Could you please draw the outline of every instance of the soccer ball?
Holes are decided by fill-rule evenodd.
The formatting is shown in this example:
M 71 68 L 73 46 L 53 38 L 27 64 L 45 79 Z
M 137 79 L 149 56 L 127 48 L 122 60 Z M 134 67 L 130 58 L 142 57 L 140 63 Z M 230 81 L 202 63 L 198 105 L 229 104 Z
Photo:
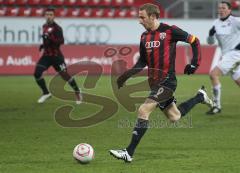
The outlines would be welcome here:
M 94 151 L 91 145 L 90 145 L 86 143 L 81 143 L 76 146 L 75 147 L 73 151 L 73 157 L 81 163 L 89 163 L 92 159 L 93 161 L 94 155 Z

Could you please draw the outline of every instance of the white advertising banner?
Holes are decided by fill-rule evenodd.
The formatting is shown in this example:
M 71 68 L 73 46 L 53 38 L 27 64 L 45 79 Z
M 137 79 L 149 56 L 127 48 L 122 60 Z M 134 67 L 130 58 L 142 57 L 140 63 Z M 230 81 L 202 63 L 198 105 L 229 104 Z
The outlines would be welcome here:
M 143 31 L 144 33 L 144 28 L 139 24 L 137 19 L 90 19 L 68 18 L 59 18 L 55 20 L 63 29 L 65 41 L 65 44 L 139 44 L 140 36 Z M 44 18 L 5 18 L 1 17 L 0 20 L 0 45 L 11 44 L 29 44 L 29 45 L 41 43 L 41 29 L 44 22 Z M 180 27 L 186 31 L 197 36 L 200 40 L 202 44 L 206 44 L 206 39 L 208 32 L 212 25 L 213 20 L 196 20 L 170 19 L 164 20 L 164 18 L 161 22 Z

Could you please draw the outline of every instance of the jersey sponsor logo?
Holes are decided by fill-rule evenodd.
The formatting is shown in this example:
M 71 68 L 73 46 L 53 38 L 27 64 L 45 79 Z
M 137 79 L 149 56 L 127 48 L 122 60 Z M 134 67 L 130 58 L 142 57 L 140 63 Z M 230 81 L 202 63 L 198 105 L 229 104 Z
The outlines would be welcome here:
M 166 34 L 167 33 L 163 32 L 159 34 L 159 38 L 162 40 L 164 40 L 166 38 Z
M 145 46 L 147 49 L 152 48 L 156 48 L 160 46 L 160 41 L 148 41 L 150 42 L 146 42 Z

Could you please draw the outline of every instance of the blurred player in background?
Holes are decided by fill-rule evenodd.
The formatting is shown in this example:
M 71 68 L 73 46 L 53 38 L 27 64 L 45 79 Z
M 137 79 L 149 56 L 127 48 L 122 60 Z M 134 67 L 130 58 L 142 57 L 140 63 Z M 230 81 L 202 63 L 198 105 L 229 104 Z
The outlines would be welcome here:
M 152 111 L 157 107 L 159 107 L 170 121 L 175 122 L 185 115 L 197 104 L 202 103 L 212 106 L 212 102 L 207 95 L 203 88 L 199 89 L 196 95 L 190 99 L 182 103 L 177 107 L 175 98 L 172 94 L 163 101 L 162 100 L 163 95 L 170 89 L 172 93 L 176 90 L 177 82 L 175 72 L 176 45 L 179 40 L 190 44 L 192 48 L 193 56 L 191 63 L 185 66 L 184 73 L 189 75 L 195 72 L 200 64 L 201 57 L 200 50 L 200 44 L 198 38 L 190 34 L 175 26 L 170 26 L 158 21 L 160 13 L 158 6 L 148 3 L 141 6 L 139 10 L 139 21 L 141 25 L 143 25 L 146 30 L 141 36 L 140 47 L 140 58 L 133 68 L 125 72 L 118 78 L 117 83 L 119 88 L 133 75 L 141 71 L 146 66 L 148 66 L 148 71 L 149 85 L 151 90 L 150 94 L 143 104 L 140 107 L 138 111 L 138 117 L 137 122 L 132 134 L 132 140 L 126 149 L 120 150 L 110 150 L 110 154 L 119 159 L 121 159 L 127 162 L 131 162 L 133 157 L 134 152 L 138 144 L 148 128 L 149 122 L 149 117 Z
M 50 8 L 48 8 L 45 12 L 46 23 L 43 26 L 43 35 L 42 33 L 43 44 L 39 46 L 39 51 L 43 51 L 42 56 L 39 60 L 36 66 L 34 74 L 35 79 L 37 83 L 41 89 L 43 93 L 43 95 L 38 99 L 38 103 L 42 103 L 44 102 L 51 97 L 51 93 L 49 93 L 49 92 L 44 79 L 42 76 L 44 71 L 46 71 L 51 65 L 58 72 L 64 80 L 68 82 L 75 92 L 76 96 L 76 103 L 79 104 L 81 103 L 81 94 L 77 84 L 73 77 L 70 76 L 67 71 L 66 65 L 64 59 L 64 57 L 60 49 L 60 45 L 64 44 L 64 39 L 62 29 L 54 20 L 54 13 L 55 13 L 54 9 Z
M 209 36 L 207 40 L 209 44 L 213 44 L 215 40 L 214 39 L 214 35 L 218 41 L 222 54 L 220 59 L 216 66 L 210 71 L 210 77 L 212 85 L 213 95 L 214 107 L 207 112 L 207 114 L 213 115 L 221 112 L 221 84 L 219 78 L 220 76 L 225 75 L 229 73 L 231 74 L 233 79 L 239 87 L 240 85 L 240 65 L 239 67 L 240 61 L 240 18 L 235 17 L 231 15 L 231 3 L 224 1 L 219 3 L 218 7 L 219 19 L 215 20 L 213 26 L 209 32 Z

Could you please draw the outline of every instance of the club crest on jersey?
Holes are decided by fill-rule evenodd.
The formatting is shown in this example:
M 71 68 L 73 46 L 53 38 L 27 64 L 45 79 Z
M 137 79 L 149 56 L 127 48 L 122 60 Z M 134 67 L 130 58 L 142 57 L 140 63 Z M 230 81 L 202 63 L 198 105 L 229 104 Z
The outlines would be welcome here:
M 167 33 L 163 32 L 159 34 L 159 38 L 162 40 L 164 40 L 166 38 L 166 34 Z
M 50 27 L 49 27 L 47 31 L 50 32 L 54 29 Z

